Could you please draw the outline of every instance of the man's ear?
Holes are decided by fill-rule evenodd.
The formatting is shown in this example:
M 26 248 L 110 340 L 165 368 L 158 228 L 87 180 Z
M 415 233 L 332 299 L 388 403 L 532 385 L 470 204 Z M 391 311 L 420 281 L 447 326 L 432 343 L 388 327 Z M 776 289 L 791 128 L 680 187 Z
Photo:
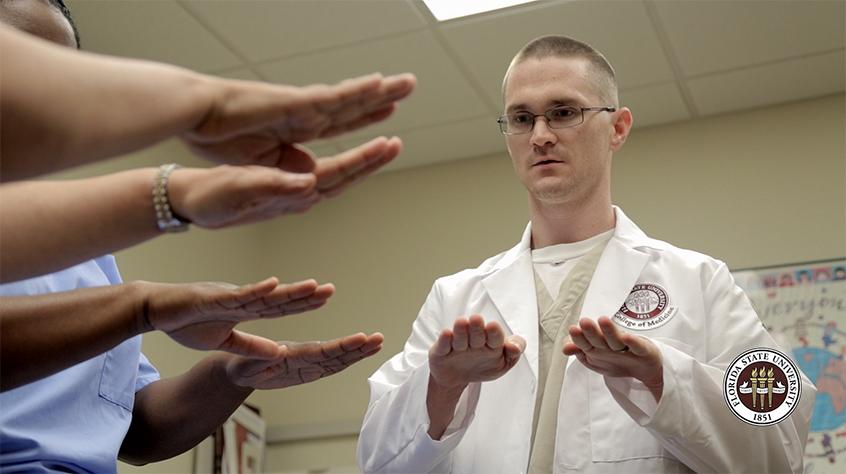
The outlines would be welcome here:
M 633 117 L 630 109 L 626 107 L 621 107 L 616 113 L 616 118 L 613 124 L 614 129 L 611 139 L 611 147 L 613 151 L 618 151 L 625 142 L 630 132 L 633 122 Z

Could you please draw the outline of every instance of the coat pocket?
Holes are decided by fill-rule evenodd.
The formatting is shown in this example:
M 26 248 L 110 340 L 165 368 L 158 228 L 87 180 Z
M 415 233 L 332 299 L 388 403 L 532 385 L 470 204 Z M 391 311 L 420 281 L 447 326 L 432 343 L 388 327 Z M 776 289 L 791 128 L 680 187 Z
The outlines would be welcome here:
M 590 404 L 592 457 L 594 462 L 615 462 L 638 459 L 659 458 L 676 459 L 671 453 L 663 448 L 659 441 L 648 429 L 641 426 L 619 405 L 610 392 L 602 376 L 594 373 L 590 378 Z M 664 337 L 654 337 L 662 342 L 687 353 L 691 353 L 691 346 L 681 341 Z
M 140 354 L 141 337 L 136 337 L 120 344 L 105 354 L 99 385 L 99 396 L 104 399 L 131 412 L 134 406 L 135 390 Z

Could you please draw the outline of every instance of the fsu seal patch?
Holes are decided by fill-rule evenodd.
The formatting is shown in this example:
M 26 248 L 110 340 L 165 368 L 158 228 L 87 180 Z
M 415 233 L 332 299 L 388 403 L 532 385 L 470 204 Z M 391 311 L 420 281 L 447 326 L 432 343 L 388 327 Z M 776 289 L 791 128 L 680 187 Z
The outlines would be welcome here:
M 614 321 L 625 328 L 635 330 L 646 330 L 658 327 L 666 323 L 675 313 L 676 309 L 670 306 L 666 290 L 655 284 L 644 283 L 635 285 L 623 304 L 614 317 Z
M 801 394 L 801 378 L 796 366 L 784 353 L 768 348 L 757 348 L 745 352 L 736 358 L 727 369 L 724 381 L 724 397 L 729 408 L 738 418 L 747 423 L 760 426 L 768 426 L 778 423 L 791 414 L 797 405 Z

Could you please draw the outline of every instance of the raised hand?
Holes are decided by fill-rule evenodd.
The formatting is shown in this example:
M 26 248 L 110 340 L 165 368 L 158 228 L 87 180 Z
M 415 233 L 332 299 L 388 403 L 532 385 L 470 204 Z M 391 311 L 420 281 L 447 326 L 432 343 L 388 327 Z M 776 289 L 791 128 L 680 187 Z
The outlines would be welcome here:
M 316 159 L 305 150 L 298 150 L 299 157 L 278 163 L 274 167 L 256 166 L 221 166 L 210 169 L 187 168 L 174 171 L 169 181 L 168 192 L 174 213 L 201 227 L 216 228 L 259 221 L 287 214 L 304 212 L 323 199 L 336 196 L 349 186 L 363 179 L 395 158 L 400 152 L 403 143 L 396 137 L 389 139 L 380 137 L 333 157 Z
M 192 130 L 183 134 L 182 138 L 194 152 L 210 160 L 230 164 L 256 164 L 267 165 L 297 151 L 295 144 L 333 136 L 383 120 L 392 114 L 398 101 L 409 95 L 416 85 L 416 79 L 410 74 L 382 77 L 379 73 L 358 78 L 346 80 L 334 85 L 315 85 L 300 87 L 242 81 L 214 82 L 214 96 L 212 108 Z
M 445 329 L 429 351 L 429 365 L 431 377 L 434 383 L 445 389 L 465 388 L 469 383 L 493 380 L 503 375 L 516 364 L 525 347 L 525 341 L 519 336 L 506 337 L 500 325 L 493 321 L 486 324 L 480 315 L 473 315 L 468 319 L 460 318 L 455 321 L 452 330 Z
M 598 319 L 598 323 L 588 318 L 582 318 L 577 325 L 573 325 L 568 328 L 572 341 L 565 344 L 562 351 L 566 355 L 574 355 L 586 367 L 600 374 L 612 377 L 632 377 L 642 382 L 651 392 L 657 401 L 660 401 L 663 385 L 663 371 L 661 353 L 657 346 L 646 338 L 626 332 L 616 326 L 610 318 L 603 316 Z
M 220 350 L 253 357 L 268 359 L 278 357 L 282 351 L 275 342 L 265 338 L 241 332 L 233 329 L 238 323 L 255 319 L 279 317 L 316 309 L 323 305 L 334 292 L 334 286 L 330 284 L 318 285 L 313 279 L 290 284 L 280 284 L 275 277 L 254 284 L 241 286 L 222 283 L 165 284 L 159 283 L 142 283 L 142 291 L 146 292 L 139 310 L 142 325 L 150 329 L 161 330 L 177 342 L 187 347 L 203 350 Z
M 231 381 L 236 385 L 258 389 L 275 389 L 307 383 L 339 372 L 359 361 L 375 354 L 380 350 L 384 337 L 379 333 L 368 335 L 358 333 L 326 342 L 295 342 L 281 341 L 279 355 L 272 359 L 259 359 L 240 357 L 231 357 L 226 366 L 226 372 Z

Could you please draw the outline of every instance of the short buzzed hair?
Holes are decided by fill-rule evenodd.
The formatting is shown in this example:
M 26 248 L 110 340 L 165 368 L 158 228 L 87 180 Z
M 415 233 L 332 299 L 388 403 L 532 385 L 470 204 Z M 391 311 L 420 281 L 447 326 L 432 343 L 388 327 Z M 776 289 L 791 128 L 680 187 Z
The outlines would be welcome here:
M 528 59 L 542 59 L 547 57 L 580 58 L 586 60 L 589 64 L 592 82 L 599 97 L 607 102 L 611 106 L 618 106 L 618 89 L 615 71 L 603 54 L 589 45 L 570 37 L 559 35 L 549 35 L 534 39 L 522 48 L 511 61 L 503 81 L 503 98 L 509 73 L 514 66 Z

